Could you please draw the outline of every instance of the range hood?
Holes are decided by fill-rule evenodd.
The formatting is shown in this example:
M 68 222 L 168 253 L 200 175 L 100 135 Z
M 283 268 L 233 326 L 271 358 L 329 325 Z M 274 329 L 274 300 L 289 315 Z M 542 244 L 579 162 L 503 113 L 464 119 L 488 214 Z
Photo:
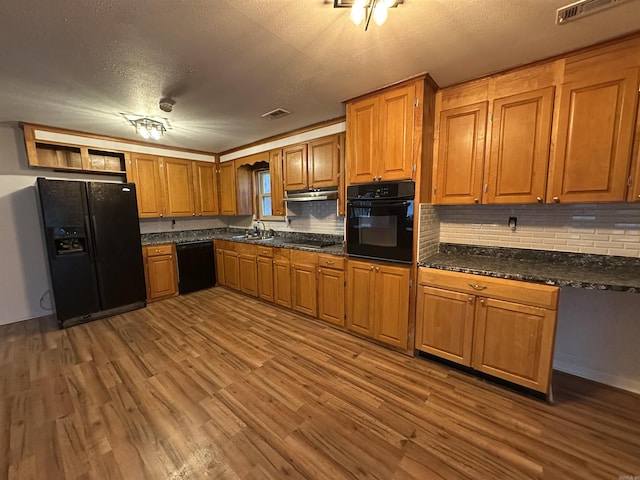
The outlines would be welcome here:
M 286 202 L 302 202 L 326 200 L 334 200 L 338 198 L 338 190 L 334 187 L 331 188 L 307 190 L 291 191 L 287 191 L 284 200 Z

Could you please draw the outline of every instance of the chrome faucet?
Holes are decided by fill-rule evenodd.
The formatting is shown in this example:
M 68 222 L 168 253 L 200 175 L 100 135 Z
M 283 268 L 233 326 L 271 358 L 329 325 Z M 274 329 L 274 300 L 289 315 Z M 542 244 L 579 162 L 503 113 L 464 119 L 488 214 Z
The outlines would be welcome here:
M 266 236 L 266 227 L 263 221 L 260 220 L 256 221 L 256 226 L 258 226 L 260 223 L 262 226 L 262 232 L 260 236 L 261 238 L 265 238 Z

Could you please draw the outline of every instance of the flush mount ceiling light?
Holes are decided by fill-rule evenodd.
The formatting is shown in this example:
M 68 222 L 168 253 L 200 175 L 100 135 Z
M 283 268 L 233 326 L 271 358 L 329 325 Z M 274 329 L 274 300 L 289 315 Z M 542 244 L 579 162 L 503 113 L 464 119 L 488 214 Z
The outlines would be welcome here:
M 382 25 L 386 20 L 388 16 L 388 8 L 394 8 L 403 3 L 403 0 L 334 0 L 334 8 L 351 8 L 351 18 L 355 25 L 359 25 L 365 20 L 364 30 L 367 31 L 372 18 L 377 25 Z
M 129 120 L 132 125 L 136 128 L 136 133 L 140 134 L 144 139 L 148 139 L 159 140 L 163 135 L 166 130 L 165 126 L 162 122 L 145 117 L 141 118 Z

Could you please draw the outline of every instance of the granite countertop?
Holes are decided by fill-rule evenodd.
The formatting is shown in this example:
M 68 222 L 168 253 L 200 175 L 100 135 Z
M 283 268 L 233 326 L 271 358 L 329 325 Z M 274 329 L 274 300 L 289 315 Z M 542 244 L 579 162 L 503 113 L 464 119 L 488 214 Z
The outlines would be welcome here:
M 482 247 L 452 244 L 440 244 L 438 253 L 428 257 L 419 263 L 420 266 L 458 272 L 561 286 L 640 293 L 640 258 L 610 256 L 495 247 Z
M 272 240 L 260 240 L 252 238 L 233 238 L 247 233 L 247 229 L 227 228 L 213 229 L 189 230 L 142 234 L 141 238 L 142 246 L 172 243 L 176 244 L 212 240 L 225 240 L 243 243 L 247 243 L 278 248 L 285 248 L 309 251 L 325 254 L 344 255 L 343 238 L 336 235 L 288 232 L 276 232 Z M 334 242 L 334 245 L 317 248 L 311 248 L 300 245 L 284 245 L 285 242 L 294 240 L 316 240 Z

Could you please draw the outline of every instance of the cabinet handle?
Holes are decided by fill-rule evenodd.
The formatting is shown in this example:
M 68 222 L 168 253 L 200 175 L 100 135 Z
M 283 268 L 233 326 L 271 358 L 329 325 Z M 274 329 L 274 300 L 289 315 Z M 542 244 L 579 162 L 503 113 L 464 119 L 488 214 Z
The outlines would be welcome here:
M 332 265 L 336 262 L 332 261 L 326 261 L 326 264 L 331 265 Z
M 484 290 L 488 287 L 486 286 L 479 285 L 477 284 L 473 284 L 469 283 L 468 285 L 474 289 L 475 290 Z
M 559 203 L 560 201 L 559 197 L 553 197 L 553 199 L 552 199 L 554 203 Z
M 474 297 L 468 297 L 468 301 L 469 303 L 473 303 L 474 299 Z
M 542 203 L 543 201 L 542 197 L 538 196 L 537 198 L 536 196 L 536 200 L 538 203 Z
M 479 202 L 479 197 L 478 199 L 477 197 L 473 199 L 474 203 L 478 204 Z
M 485 306 L 485 301 L 483 298 L 480 302 L 482 306 Z
M 375 267 L 375 271 L 378 272 L 379 272 L 379 267 Z
M 483 191 L 484 193 L 488 193 L 488 184 L 485 184 L 484 187 Z
M 381 178 L 383 177 L 379 176 L 377 177 L 378 181 L 381 181 L 383 179 Z
M 376 179 L 376 176 L 373 176 L 373 180 L 375 183 Z
M 321 268 L 318 268 L 317 271 L 319 273 L 322 271 Z
M 370 270 L 373 271 L 374 270 L 374 266 L 370 266 Z

